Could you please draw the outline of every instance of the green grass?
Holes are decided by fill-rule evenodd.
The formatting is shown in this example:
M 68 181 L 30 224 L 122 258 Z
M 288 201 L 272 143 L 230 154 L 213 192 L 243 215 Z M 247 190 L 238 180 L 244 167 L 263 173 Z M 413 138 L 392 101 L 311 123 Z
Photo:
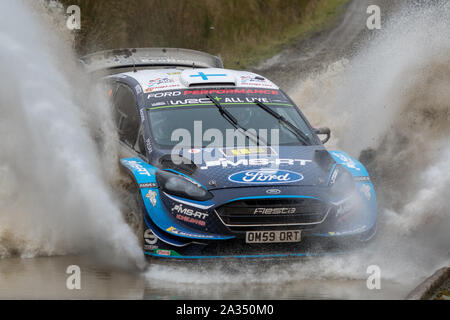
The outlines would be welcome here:
M 248 47 L 244 50 L 240 50 L 224 57 L 225 65 L 230 68 L 246 68 L 257 64 L 268 59 L 287 47 L 292 46 L 296 43 L 319 31 L 323 30 L 332 25 L 342 12 L 349 0 L 319 0 L 314 3 L 305 14 L 303 19 L 299 23 L 288 26 L 282 31 L 280 37 L 272 40 L 268 39 L 263 43 L 256 44 L 251 47 Z
M 81 11 L 81 31 L 77 31 L 75 47 L 80 54 L 106 49 L 130 47 L 180 47 L 204 51 L 221 56 L 227 68 L 247 68 L 263 60 L 272 56 L 285 47 L 315 32 L 327 27 L 341 13 L 343 6 L 350 0 L 126 0 L 59 0 L 65 5 L 79 4 Z

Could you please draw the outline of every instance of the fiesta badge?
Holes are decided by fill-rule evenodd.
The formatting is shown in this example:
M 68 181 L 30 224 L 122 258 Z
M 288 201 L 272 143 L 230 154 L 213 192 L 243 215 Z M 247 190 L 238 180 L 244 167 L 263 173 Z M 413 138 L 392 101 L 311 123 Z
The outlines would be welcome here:
M 235 173 L 229 176 L 228 180 L 232 182 L 246 184 L 254 184 L 277 183 L 291 183 L 303 180 L 304 178 L 302 174 L 290 171 L 285 170 L 263 169 L 257 169 L 253 170 L 248 170 Z

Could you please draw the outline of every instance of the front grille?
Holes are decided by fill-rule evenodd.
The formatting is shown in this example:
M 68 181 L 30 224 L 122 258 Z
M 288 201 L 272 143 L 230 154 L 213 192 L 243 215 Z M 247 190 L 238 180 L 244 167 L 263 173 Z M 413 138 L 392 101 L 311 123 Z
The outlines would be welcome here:
M 327 215 L 329 208 L 325 203 L 317 199 L 301 198 L 285 198 L 281 199 L 255 199 L 235 201 L 224 205 L 215 210 L 223 223 L 229 227 L 246 227 L 265 226 L 314 225 L 323 222 Z

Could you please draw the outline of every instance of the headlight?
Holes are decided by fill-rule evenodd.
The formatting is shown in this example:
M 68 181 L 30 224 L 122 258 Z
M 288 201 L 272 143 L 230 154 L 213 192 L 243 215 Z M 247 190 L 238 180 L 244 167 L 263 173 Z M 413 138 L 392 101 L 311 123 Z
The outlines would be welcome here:
M 353 177 L 344 167 L 340 165 L 336 165 L 336 166 L 330 178 L 329 186 L 331 192 L 333 196 L 339 197 L 343 197 L 350 196 L 355 190 L 355 183 Z
M 175 174 L 170 172 L 160 170 L 156 172 L 156 177 L 159 187 L 164 191 L 170 194 L 193 200 L 204 201 L 212 198 L 214 196 L 201 186 L 188 179 L 180 175 Z

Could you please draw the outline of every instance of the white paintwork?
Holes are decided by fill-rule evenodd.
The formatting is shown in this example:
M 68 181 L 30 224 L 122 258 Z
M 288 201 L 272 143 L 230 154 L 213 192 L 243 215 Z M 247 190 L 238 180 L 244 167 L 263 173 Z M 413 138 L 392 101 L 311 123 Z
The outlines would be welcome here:
M 187 89 L 192 85 L 196 85 L 195 88 L 201 87 L 203 84 L 207 87 L 219 83 L 226 83 L 236 87 L 244 87 L 264 89 L 280 89 L 276 85 L 269 80 L 257 74 L 245 71 L 239 71 L 227 69 L 213 68 L 199 68 L 197 69 L 156 69 L 140 70 L 136 72 L 127 72 L 122 74 L 137 79 L 145 93 L 170 90 Z M 112 77 L 120 76 L 120 74 Z

